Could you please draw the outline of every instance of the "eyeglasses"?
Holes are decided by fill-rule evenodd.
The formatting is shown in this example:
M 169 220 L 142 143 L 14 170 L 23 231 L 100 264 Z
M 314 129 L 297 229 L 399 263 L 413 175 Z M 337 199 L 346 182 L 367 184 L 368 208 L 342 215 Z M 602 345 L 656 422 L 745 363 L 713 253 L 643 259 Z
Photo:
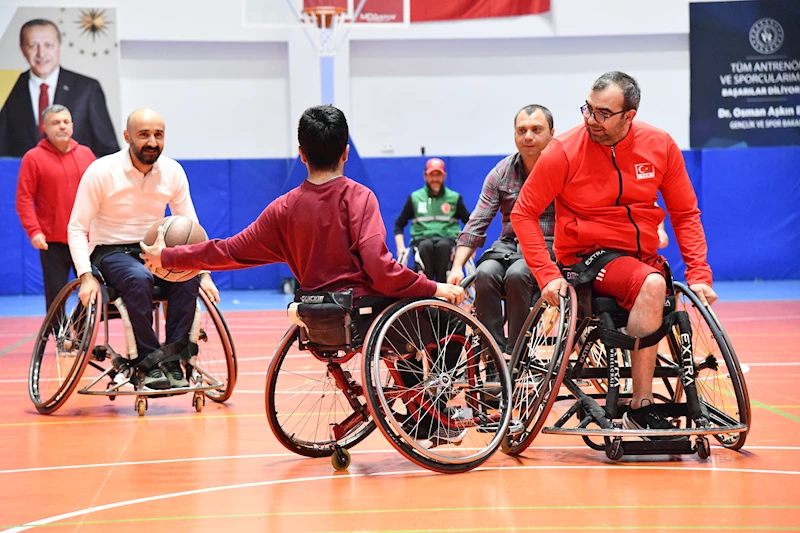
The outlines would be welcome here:
M 593 117 L 597 123 L 602 124 L 608 119 L 616 115 L 629 111 L 629 109 L 625 109 L 618 112 L 613 113 L 609 114 L 598 110 L 592 111 L 589 107 L 588 103 L 586 103 L 580 107 L 581 112 L 586 119 Z

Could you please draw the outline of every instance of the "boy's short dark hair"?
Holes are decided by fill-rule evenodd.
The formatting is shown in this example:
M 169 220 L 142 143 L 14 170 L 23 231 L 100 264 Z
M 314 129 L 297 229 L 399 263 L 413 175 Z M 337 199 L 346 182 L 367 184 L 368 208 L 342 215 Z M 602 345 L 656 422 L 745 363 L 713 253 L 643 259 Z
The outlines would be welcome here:
M 314 170 L 331 170 L 335 171 L 348 143 L 349 133 L 347 121 L 342 111 L 331 105 L 322 105 L 306 109 L 300 119 L 298 129 L 298 140 L 310 168 Z

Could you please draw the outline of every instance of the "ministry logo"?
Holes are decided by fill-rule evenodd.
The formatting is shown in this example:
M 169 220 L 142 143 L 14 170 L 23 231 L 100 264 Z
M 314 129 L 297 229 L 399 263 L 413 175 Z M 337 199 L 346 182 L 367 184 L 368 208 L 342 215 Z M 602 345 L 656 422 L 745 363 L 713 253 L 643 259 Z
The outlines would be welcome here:
M 752 26 L 749 32 L 749 41 L 754 50 L 759 53 L 767 55 L 775 52 L 782 46 L 784 39 L 784 31 L 779 22 L 771 18 L 762 18 L 755 22 Z

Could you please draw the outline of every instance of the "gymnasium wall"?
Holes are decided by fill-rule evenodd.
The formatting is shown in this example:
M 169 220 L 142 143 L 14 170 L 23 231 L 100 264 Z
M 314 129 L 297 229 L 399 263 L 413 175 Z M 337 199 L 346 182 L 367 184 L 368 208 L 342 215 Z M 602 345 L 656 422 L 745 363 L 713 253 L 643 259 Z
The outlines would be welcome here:
M 708 258 L 717 280 L 800 279 L 800 185 L 796 172 L 800 156 L 800 147 L 684 151 L 687 168 L 697 191 L 710 250 Z M 224 238 L 245 228 L 269 202 L 285 190 L 293 159 L 188 160 L 182 162 L 189 176 L 193 198 L 201 221 L 212 238 Z M 0 263 L 0 294 L 40 294 L 42 290 L 38 252 L 32 248 L 18 221 L 13 204 L 19 160 L 1 159 L 0 164 L 0 248 L 5 256 Z M 371 186 L 378 197 L 387 231 L 387 244 L 394 252 L 393 226 L 408 193 L 421 185 L 425 158 L 418 157 L 362 158 L 359 180 Z M 447 185 L 462 193 L 469 208 L 476 204 L 485 175 L 503 155 L 488 156 L 444 156 L 448 171 Z M 278 289 L 285 270 L 275 264 L 241 271 L 213 274 L 221 289 Z M 674 267 L 676 278 L 682 278 L 683 265 L 670 229 L 671 244 L 664 252 Z M 499 235 L 500 223 L 496 219 L 489 231 L 488 244 Z
M 513 149 L 509 125 L 516 109 L 534 101 L 552 108 L 559 132 L 579 123 L 578 110 L 592 81 L 605 70 L 624 69 L 637 76 L 644 88 L 640 118 L 671 132 L 681 148 L 688 149 L 689 105 L 688 0 L 645 2 L 638 0 L 552 0 L 552 10 L 544 15 L 449 22 L 418 23 L 405 30 L 354 29 L 335 60 L 335 102 L 351 119 L 352 134 L 365 157 L 418 156 L 423 145 L 429 153 L 456 155 L 490 155 L 506 153 Z M 303 109 L 320 101 L 320 64 L 303 31 L 246 24 L 245 2 L 282 3 L 286 0 L 243 0 L 229 3 L 212 0 L 142 0 L 137 2 L 95 0 L 94 7 L 115 7 L 121 65 L 121 124 L 131 110 L 146 105 L 164 114 L 169 132 L 167 153 L 179 159 L 293 158 L 296 153 L 295 124 Z M 20 0 L 1 3 L 0 26 L 3 30 L 3 13 L 16 5 L 86 7 L 86 0 Z

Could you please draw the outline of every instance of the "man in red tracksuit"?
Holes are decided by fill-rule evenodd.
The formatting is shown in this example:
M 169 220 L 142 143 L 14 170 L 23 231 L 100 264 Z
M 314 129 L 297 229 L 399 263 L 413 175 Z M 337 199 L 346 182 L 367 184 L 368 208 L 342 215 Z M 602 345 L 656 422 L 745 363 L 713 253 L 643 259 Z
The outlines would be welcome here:
M 555 253 L 559 264 L 570 266 L 602 249 L 618 251 L 628 254 L 607 263 L 593 281 L 593 294 L 613 297 L 630 313 L 627 328 L 628 335 L 640 337 L 653 333 L 661 325 L 666 286 L 663 268 L 664 259 L 657 254 L 659 224 L 666 215 L 655 203 L 658 191 L 662 193 L 685 264 L 688 284 L 704 304 L 711 304 L 718 298 L 711 287 L 712 273 L 706 261 L 707 248 L 696 197 L 687 173 L 680 149 L 666 132 L 634 119 L 640 101 L 640 90 L 635 80 L 627 74 L 615 71 L 604 74 L 595 81 L 582 109 L 585 124 L 569 131 L 551 141 L 524 185 L 511 216 L 524 256 L 542 291 L 542 297 L 551 305 L 558 305 L 559 295 L 566 296 L 567 282 L 548 254 L 538 221 L 539 216 L 554 199 L 556 207 Z M 631 404 L 623 416 L 623 425 L 628 428 L 669 429 L 673 427 L 654 406 L 652 388 L 657 346 L 632 351 L 633 392 Z
M 85 170 L 96 159 L 91 150 L 72 139 L 73 125 L 70 111 L 65 106 L 56 104 L 44 109 L 43 118 L 46 137 L 25 154 L 21 162 L 17 186 L 16 209 L 22 225 L 35 248 L 39 250 L 43 275 L 46 304 L 48 309 L 60 290 L 67 282 L 73 265 L 67 241 L 67 227 L 80 180 Z

